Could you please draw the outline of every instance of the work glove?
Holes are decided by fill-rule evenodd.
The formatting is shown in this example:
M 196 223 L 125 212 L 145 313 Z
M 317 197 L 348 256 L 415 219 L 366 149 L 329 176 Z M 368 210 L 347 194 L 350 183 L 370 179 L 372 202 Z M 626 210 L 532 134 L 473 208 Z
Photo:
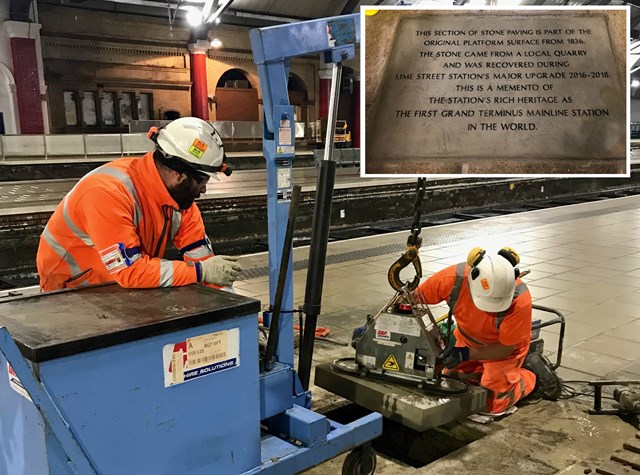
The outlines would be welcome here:
M 461 362 L 469 360 L 469 347 L 458 347 L 454 346 L 446 349 L 442 352 L 441 357 L 443 361 L 444 366 L 448 369 L 453 369 L 457 367 Z
M 206 283 L 223 286 L 231 286 L 237 278 L 242 270 L 242 266 L 236 262 L 239 257 L 216 255 L 205 260 L 199 261 L 202 276 L 201 281 Z
M 366 323 L 364 326 L 358 327 L 353 330 L 352 335 L 351 345 L 355 350 L 358 340 L 363 336 L 367 329 L 368 325 Z

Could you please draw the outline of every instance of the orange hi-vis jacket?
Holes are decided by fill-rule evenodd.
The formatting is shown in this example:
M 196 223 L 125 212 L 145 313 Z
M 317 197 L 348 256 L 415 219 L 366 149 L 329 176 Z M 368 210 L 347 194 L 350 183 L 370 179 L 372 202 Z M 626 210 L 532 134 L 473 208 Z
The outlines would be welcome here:
M 477 308 L 473 303 L 469 287 L 468 276 L 470 267 L 464 263 L 456 265 L 450 266 L 436 273 L 421 284 L 419 289 L 428 304 L 435 304 L 445 301 L 454 306 L 453 311 L 456 321 L 456 329 L 454 333 L 456 340 L 456 346 L 480 347 L 488 344 L 499 343 L 506 346 L 515 346 L 514 355 L 527 354 L 531 337 L 532 313 L 532 304 L 531 295 L 526 286 L 520 279 L 516 279 L 516 289 L 513 302 L 507 311 L 498 313 L 488 313 Z M 456 298 L 451 294 L 456 286 L 456 279 L 462 279 L 457 300 L 452 302 Z
M 59 204 L 41 235 L 37 257 L 37 263 L 41 288 L 46 291 L 115 281 L 124 288 L 148 288 L 178 286 L 199 282 L 202 276 L 199 261 L 213 256 L 210 242 L 205 233 L 204 224 L 199 210 L 194 202 L 188 210 L 181 210 L 168 192 L 153 160 L 153 151 L 140 158 L 126 158 L 117 160 L 96 169 L 84 176 Z M 162 259 L 169 241 L 181 252 L 184 261 Z

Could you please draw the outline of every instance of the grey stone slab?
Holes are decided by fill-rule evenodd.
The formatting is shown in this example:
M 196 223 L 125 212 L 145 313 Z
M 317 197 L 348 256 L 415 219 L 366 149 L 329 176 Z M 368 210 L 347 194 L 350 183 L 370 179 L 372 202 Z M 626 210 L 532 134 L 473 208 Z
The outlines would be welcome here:
M 606 335 L 634 342 L 640 342 L 640 323 L 637 319 L 635 321 L 622 325 L 606 333 Z
M 577 259 L 573 258 L 565 257 L 566 258 L 561 258 L 550 261 L 550 264 L 563 266 L 571 268 L 579 268 L 587 265 L 591 263 L 590 261 Z
M 625 366 L 619 370 L 622 373 L 626 373 L 635 375 L 640 376 L 640 359 L 639 359 L 626 366 Z
M 581 262 L 581 266 L 573 270 L 574 273 L 597 276 L 601 278 L 614 276 L 621 274 L 624 270 L 617 269 L 613 266 L 607 267 L 608 263 L 612 262 L 609 258 L 605 258 L 600 262 L 596 263 L 592 262 L 591 263 Z
M 620 274 L 604 279 L 603 282 L 616 284 L 627 285 L 635 286 L 636 288 L 640 288 L 640 272 L 636 275 L 624 274 Z
M 640 269 L 640 259 L 626 256 L 624 257 L 598 263 L 593 267 L 600 268 L 605 268 L 612 269 L 619 272 L 628 272 Z
M 429 395 L 418 389 L 385 383 L 332 370 L 329 365 L 325 364 L 316 367 L 315 378 L 315 384 L 358 404 L 372 411 L 376 411 L 391 419 L 417 431 L 422 431 L 461 419 L 485 408 L 486 391 L 479 387 L 472 386 L 464 393 L 445 397 Z
M 579 348 L 628 360 L 633 360 L 640 359 L 640 344 L 626 340 L 604 335 L 599 335 L 576 345 L 575 348 Z
M 546 331 L 542 330 L 540 335 L 544 342 L 544 348 L 547 355 L 554 355 L 549 357 L 554 364 L 556 362 L 556 358 L 555 353 L 557 352 L 559 340 L 559 334 L 556 332 Z M 585 340 L 575 337 L 569 336 L 565 336 L 563 348 L 565 351 L 569 348 Z
M 519 12 L 424 15 L 419 18 L 405 18 L 400 20 L 377 105 L 367 117 L 366 173 L 380 173 L 388 162 L 419 162 L 418 168 L 398 172 L 403 173 L 430 172 L 442 158 L 468 160 L 489 159 L 508 163 L 537 158 L 543 174 L 545 159 L 564 160 L 565 169 L 572 168 L 566 159 L 625 159 L 625 86 L 619 70 L 624 57 L 611 47 L 610 37 L 622 40 L 614 31 L 608 31 L 605 15 L 584 15 L 564 10 L 562 13 L 538 12 L 532 15 Z M 493 170 L 497 173 L 514 172 L 512 167 Z M 574 34 L 564 34 L 570 25 Z M 481 31 L 494 31 L 489 35 L 481 35 Z M 590 33 L 579 36 L 578 29 Z
M 586 373 L 569 368 L 567 368 L 561 365 L 556 371 L 556 372 L 561 379 L 566 382 L 575 381 L 589 381 L 597 379 L 594 375 Z
M 537 304 L 544 306 L 549 307 L 560 310 L 560 311 L 575 312 L 589 307 L 592 303 L 581 300 L 574 299 L 558 296 L 560 295 L 554 295 L 536 301 Z
M 554 261 L 545 261 L 531 266 L 532 272 L 540 271 L 549 273 L 554 274 L 558 274 L 568 272 L 572 272 L 572 267 L 563 266 L 554 264 Z
M 573 326 L 574 321 L 603 328 L 613 329 L 631 322 L 635 321 L 636 317 L 628 315 L 622 312 L 618 312 L 606 303 L 594 305 L 584 309 L 565 315 L 568 323 L 566 324 Z M 630 304 L 619 304 L 622 305 L 632 305 Z
M 582 287 L 569 290 L 557 294 L 558 297 L 573 299 L 594 303 L 598 303 L 618 298 L 623 295 L 630 294 L 636 290 L 634 287 L 616 284 L 608 284 L 600 282 L 596 283 L 583 285 Z
M 561 292 L 561 290 L 542 287 L 538 287 L 537 285 L 527 285 L 530 291 L 532 298 L 534 301 L 557 294 Z
M 551 277 L 547 277 L 545 278 L 538 279 L 534 282 L 536 286 L 543 287 L 551 289 L 558 289 L 558 291 L 564 291 L 579 287 L 584 284 L 574 281 L 568 280 L 558 279 Z M 529 280 L 528 275 L 524 280 Z
M 628 360 L 623 359 L 574 347 L 569 347 L 564 353 L 562 361 L 563 366 L 593 375 L 602 376 L 621 369 L 628 364 Z

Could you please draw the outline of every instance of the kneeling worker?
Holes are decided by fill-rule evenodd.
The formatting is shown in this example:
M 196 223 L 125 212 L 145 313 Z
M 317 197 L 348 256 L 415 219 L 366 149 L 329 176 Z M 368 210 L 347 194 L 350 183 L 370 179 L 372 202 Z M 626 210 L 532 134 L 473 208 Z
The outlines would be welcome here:
M 480 248 L 475 248 L 470 252 L 466 263 L 451 266 L 435 274 L 422 283 L 413 293 L 417 300 L 430 304 L 436 304 L 446 300 L 456 320 L 455 346 L 446 349 L 442 355 L 446 373 L 483 387 L 488 391 L 486 411 L 491 414 L 499 414 L 535 391 L 536 397 L 557 398 L 561 383 L 539 354 L 528 355 L 531 336 L 532 314 L 532 299 L 526 284 L 519 279 L 518 256 L 511 248 L 504 248 L 496 255 L 490 255 Z
M 206 191 L 208 179 L 222 172 L 229 175 L 230 171 L 224 162 L 225 155 L 221 138 L 213 126 L 204 120 L 188 117 L 175 120 L 159 130 L 153 127 L 148 135 L 156 144 L 156 149 L 140 158 L 123 158 L 99 167 L 83 177 L 60 203 L 47 224 L 40 239 L 37 261 L 41 289 L 47 291 L 115 281 L 124 288 L 146 288 L 180 286 L 200 282 L 219 287 L 232 285 L 242 270 L 235 257 L 214 256 L 199 209 L 193 201 Z M 168 260 L 163 257 L 170 240 L 180 252 L 184 260 Z

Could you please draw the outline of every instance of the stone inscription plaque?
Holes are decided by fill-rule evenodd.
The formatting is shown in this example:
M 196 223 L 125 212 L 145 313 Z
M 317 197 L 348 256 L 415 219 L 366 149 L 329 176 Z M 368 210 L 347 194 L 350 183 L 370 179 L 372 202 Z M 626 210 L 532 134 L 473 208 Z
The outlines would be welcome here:
M 624 159 L 626 155 L 626 92 L 611 45 L 606 15 L 562 12 L 531 15 L 497 15 L 484 12 L 460 15 L 443 15 L 401 19 L 384 76 L 377 107 L 366 124 L 366 173 L 377 173 L 375 163 L 420 159 L 424 164 L 440 159 L 492 159 L 498 162 L 532 159 Z M 395 173 L 429 173 L 428 169 L 404 171 L 400 165 Z M 498 168 L 491 173 L 509 173 Z

